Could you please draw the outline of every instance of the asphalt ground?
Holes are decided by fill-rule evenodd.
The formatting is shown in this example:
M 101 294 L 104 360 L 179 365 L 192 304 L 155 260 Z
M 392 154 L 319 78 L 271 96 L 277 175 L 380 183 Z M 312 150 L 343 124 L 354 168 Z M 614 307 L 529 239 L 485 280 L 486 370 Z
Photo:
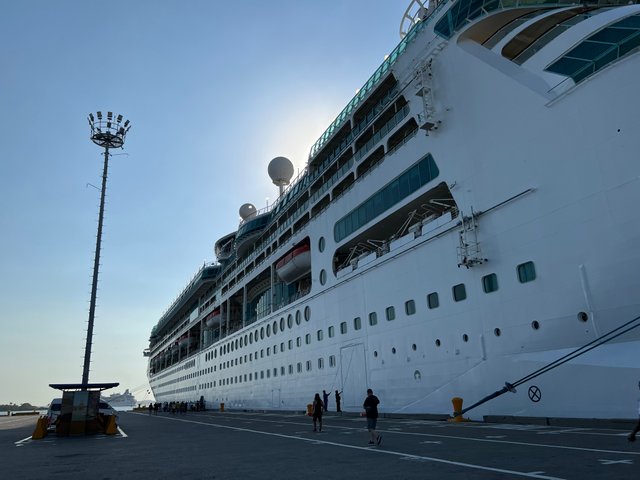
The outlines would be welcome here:
M 528 479 L 640 479 L 640 442 L 628 443 L 627 430 L 586 427 L 559 427 L 540 425 L 515 425 L 472 422 L 458 424 L 414 418 L 380 418 L 377 427 L 383 438 L 381 446 L 369 447 L 365 419 L 353 416 L 325 415 L 322 432 L 313 433 L 311 419 L 299 413 L 211 412 L 189 413 L 182 415 L 121 412 L 119 422 L 119 433 L 113 436 L 59 437 L 52 434 L 41 440 L 31 440 L 37 417 L 0 417 L 0 479 L 94 479 L 98 480 L 149 479 L 387 479 Z

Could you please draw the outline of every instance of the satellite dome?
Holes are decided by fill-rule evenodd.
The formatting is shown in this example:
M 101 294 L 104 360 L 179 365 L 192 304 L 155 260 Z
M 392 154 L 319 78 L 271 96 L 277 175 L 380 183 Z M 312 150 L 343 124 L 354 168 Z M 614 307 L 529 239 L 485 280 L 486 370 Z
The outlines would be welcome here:
M 254 205 L 249 203 L 245 203 L 240 207 L 239 212 L 240 217 L 241 216 L 242 220 L 246 220 L 256 215 L 256 209 Z
M 294 173 L 294 168 L 292 162 L 288 159 L 284 157 L 276 157 L 268 164 L 268 173 L 274 184 L 280 186 L 288 185 Z

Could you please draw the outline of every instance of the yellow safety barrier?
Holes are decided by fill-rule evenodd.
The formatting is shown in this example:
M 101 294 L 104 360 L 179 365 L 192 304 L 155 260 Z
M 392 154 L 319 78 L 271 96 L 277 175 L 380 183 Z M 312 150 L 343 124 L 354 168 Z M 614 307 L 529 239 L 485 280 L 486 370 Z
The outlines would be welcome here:
M 105 434 L 109 435 L 113 435 L 117 433 L 117 431 L 116 416 L 112 415 L 108 415 L 110 416 L 106 416 L 106 423 Z
M 47 436 L 48 430 L 48 418 L 45 416 L 41 416 L 38 420 L 34 431 L 31 438 L 34 439 L 41 439 Z

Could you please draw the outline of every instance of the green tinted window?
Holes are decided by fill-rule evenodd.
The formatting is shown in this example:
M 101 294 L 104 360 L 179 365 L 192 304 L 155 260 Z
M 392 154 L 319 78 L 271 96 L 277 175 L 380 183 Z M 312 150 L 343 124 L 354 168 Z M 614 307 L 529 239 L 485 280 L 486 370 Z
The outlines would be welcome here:
M 530 261 L 525 263 L 518 265 L 517 269 L 519 281 L 523 283 L 529 282 L 535 280 L 536 276 L 535 266 L 533 262 Z
M 454 300 L 457 302 L 464 300 L 467 298 L 465 285 L 463 284 L 458 284 L 453 287 L 452 291 Z
M 439 305 L 439 299 L 438 294 L 437 292 L 433 292 L 427 295 L 427 304 L 429 309 L 434 309 L 438 307 Z
M 380 214 L 387 210 L 428 183 L 439 175 L 439 170 L 430 154 L 428 154 L 417 163 L 359 205 L 337 222 L 334 226 L 334 238 L 337 243 L 345 238 Z
M 484 276 L 482 279 L 483 289 L 485 293 L 490 293 L 498 290 L 498 286 L 497 275 L 494 273 Z
M 640 15 L 637 14 L 623 19 L 595 33 L 546 68 L 547 71 L 570 77 L 577 83 L 628 53 L 640 44 Z

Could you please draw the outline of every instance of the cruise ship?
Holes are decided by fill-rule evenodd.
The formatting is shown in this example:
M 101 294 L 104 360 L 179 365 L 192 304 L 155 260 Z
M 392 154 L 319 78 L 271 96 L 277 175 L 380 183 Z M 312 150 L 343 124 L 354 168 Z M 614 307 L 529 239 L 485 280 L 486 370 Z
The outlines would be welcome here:
M 157 401 L 204 401 L 206 405 L 240 409 L 303 410 L 317 392 L 332 392 L 329 409 L 335 409 L 333 391 L 342 392 L 342 410 L 360 412 L 367 388 L 373 388 L 386 414 L 452 414 L 452 397 L 462 398 L 466 407 L 496 392 L 501 394 L 465 413 L 474 420 L 489 415 L 538 417 L 635 418 L 640 359 L 640 268 L 640 6 L 635 1 L 471 0 L 413 1 L 399 14 L 401 39 L 311 148 L 306 167 L 295 179 L 289 159 L 273 158 L 267 172 L 279 191 L 278 200 L 262 211 L 249 204 L 241 205 L 239 226 L 213 242 L 212 262 L 201 267 L 152 329 L 147 355 L 149 382 Z
M 102 397 L 102 400 L 108 403 L 113 407 L 117 408 L 126 407 L 135 407 L 137 404 L 135 397 L 127 388 L 123 393 L 116 393 L 106 396 Z

